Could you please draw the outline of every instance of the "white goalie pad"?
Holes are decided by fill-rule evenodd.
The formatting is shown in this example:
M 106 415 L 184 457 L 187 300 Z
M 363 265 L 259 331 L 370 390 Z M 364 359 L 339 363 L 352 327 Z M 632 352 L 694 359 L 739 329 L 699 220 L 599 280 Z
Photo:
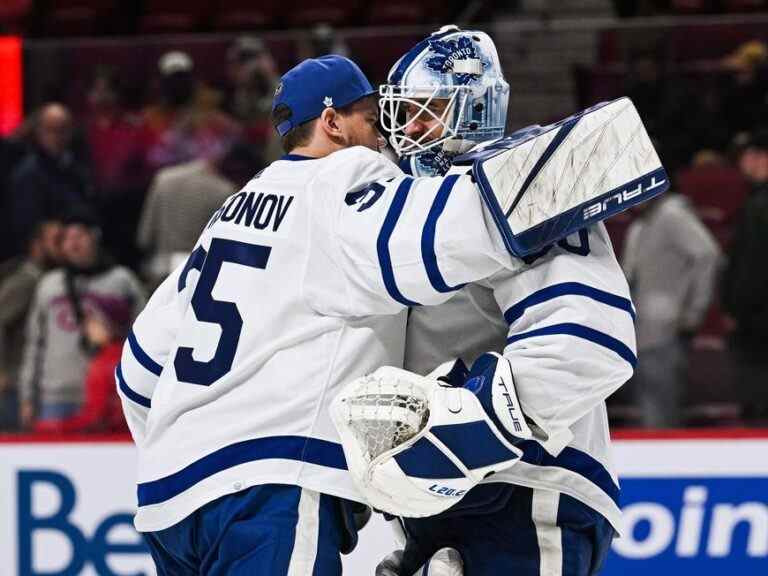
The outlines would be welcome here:
M 486 414 L 477 397 L 468 389 L 442 386 L 436 381 L 394 367 L 383 367 L 348 384 L 331 404 L 331 416 L 339 433 L 350 473 L 358 489 L 374 508 L 399 516 L 420 517 L 438 514 L 454 505 L 473 487 L 488 475 L 511 466 L 519 459 L 521 452 L 506 440 Z
M 506 247 L 513 255 L 521 257 L 538 252 L 584 227 L 614 215 L 664 192 L 669 186 L 667 175 L 633 103 L 627 97 L 595 106 L 549 126 L 534 126 L 521 130 L 460 157 L 455 161 L 456 165 L 472 165 L 473 174 L 481 190 L 485 202 L 502 234 Z

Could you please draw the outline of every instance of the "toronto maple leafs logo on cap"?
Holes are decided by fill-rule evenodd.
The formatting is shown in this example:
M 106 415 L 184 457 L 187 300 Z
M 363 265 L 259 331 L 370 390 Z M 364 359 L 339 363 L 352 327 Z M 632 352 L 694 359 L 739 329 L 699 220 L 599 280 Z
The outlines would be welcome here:
M 323 104 L 327 107 L 332 107 L 333 105 L 333 101 L 332 97 L 328 96 L 326 96 L 323 100 Z
M 468 84 L 482 74 L 483 69 L 487 68 L 489 63 L 483 59 L 469 36 L 461 36 L 455 40 L 429 40 L 429 46 L 434 55 L 428 58 L 425 63 L 428 68 L 440 73 L 454 73 L 454 77 L 457 84 Z

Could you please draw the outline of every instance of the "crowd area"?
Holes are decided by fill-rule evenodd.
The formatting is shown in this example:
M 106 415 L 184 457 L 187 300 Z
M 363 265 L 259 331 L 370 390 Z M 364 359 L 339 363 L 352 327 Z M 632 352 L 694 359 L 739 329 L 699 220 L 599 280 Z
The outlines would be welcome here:
M 180 50 L 167 51 L 154 64 L 159 80 L 157 98 L 138 108 L 126 108 L 119 70 L 103 67 L 94 69 L 84 113 L 76 114 L 61 102 L 49 101 L 34 110 L 16 132 L 0 140 L 0 185 L 3 219 L 0 240 L 0 430 L 72 433 L 125 431 L 113 377 L 123 341 L 130 338 L 130 324 L 154 288 L 189 253 L 206 221 L 221 202 L 282 153 L 268 114 L 280 71 L 267 46 L 256 36 L 234 39 L 226 52 L 226 85 L 215 85 L 202 79 L 190 54 Z M 639 366 L 634 377 L 612 403 L 618 419 L 632 426 L 675 427 L 692 423 L 685 410 L 689 376 L 700 356 L 728 359 L 727 381 L 718 383 L 737 410 L 726 423 L 757 424 L 768 422 L 768 268 L 764 263 L 768 243 L 768 51 L 762 41 L 750 41 L 722 60 L 725 80 L 705 87 L 668 81 L 651 53 L 640 53 L 631 60 L 623 91 L 636 102 L 671 177 L 674 191 L 608 224 L 631 287 L 637 312 Z M 317 49 L 343 51 L 345 47 L 326 45 Z

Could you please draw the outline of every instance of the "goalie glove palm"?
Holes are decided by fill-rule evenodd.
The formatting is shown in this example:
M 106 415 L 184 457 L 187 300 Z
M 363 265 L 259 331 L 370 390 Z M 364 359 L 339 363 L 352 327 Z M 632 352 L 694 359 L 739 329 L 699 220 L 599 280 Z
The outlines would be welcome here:
M 482 375 L 489 385 L 477 387 L 479 394 L 468 388 L 444 386 L 432 378 L 425 378 L 398 368 L 384 367 L 348 385 L 334 401 L 331 410 L 333 420 L 339 432 L 350 472 L 357 487 L 372 506 L 389 513 L 409 517 L 420 517 L 438 514 L 454 505 L 473 487 L 489 475 L 513 465 L 522 453 L 509 441 L 515 437 L 498 428 L 503 419 L 496 417 L 483 406 L 484 392 L 492 392 L 496 370 L 487 365 Z M 494 356 L 498 366 L 509 366 L 503 358 Z M 503 369 L 499 375 L 503 379 L 506 375 Z M 493 399 L 488 405 L 492 411 Z

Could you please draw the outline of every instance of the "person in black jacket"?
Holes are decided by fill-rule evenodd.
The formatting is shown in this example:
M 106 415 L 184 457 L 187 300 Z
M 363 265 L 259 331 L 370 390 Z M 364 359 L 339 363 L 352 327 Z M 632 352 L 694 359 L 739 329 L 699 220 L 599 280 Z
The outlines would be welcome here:
M 75 206 L 86 204 L 89 198 L 89 185 L 85 167 L 77 161 L 72 150 L 73 123 L 70 112 L 62 104 L 50 103 L 42 107 L 34 120 L 32 149 L 12 173 L 7 190 L 7 202 L 17 254 L 24 251 L 24 242 L 30 230 L 39 222 L 63 217 Z
M 752 184 L 752 190 L 746 201 L 735 227 L 733 240 L 729 250 L 729 258 L 722 289 L 723 307 L 733 320 L 732 344 L 735 352 L 739 393 L 742 404 L 744 417 L 748 419 L 768 420 L 768 299 L 768 261 L 765 256 L 768 251 L 768 130 L 755 135 L 741 154 L 739 163 L 742 171 Z

